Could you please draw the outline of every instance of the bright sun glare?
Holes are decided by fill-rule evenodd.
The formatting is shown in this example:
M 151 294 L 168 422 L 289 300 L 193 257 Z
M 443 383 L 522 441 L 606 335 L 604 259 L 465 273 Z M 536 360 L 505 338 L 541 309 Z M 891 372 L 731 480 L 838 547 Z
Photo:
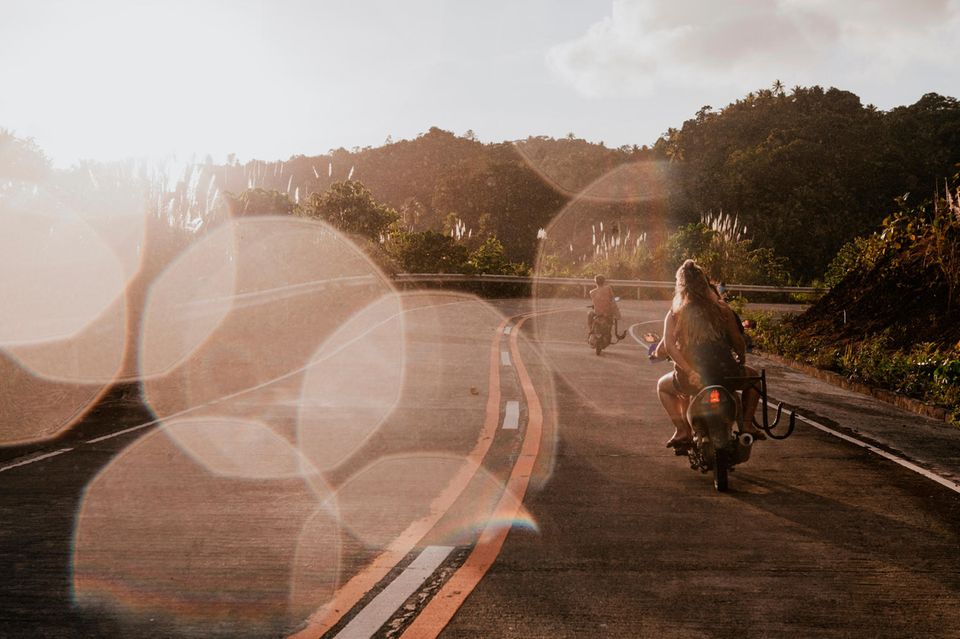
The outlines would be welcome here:
M 230 152 L 240 130 L 247 138 L 268 127 L 266 122 L 249 122 L 250 113 L 267 117 L 276 94 L 267 77 L 276 77 L 276 69 L 261 36 L 250 21 L 231 23 L 231 12 L 200 3 L 181 7 L 159 4 L 101 2 L 92 8 L 89 4 L 67 5 L 43 23 L 43 32 L 17 42 L 9 42 L 20 60 L 28 61 L 15 85 L 30 98 L 31 111 L 26 118 L 34 124 L 32 134 L 58 165 L 66 165 L 80 158 L 108 160 L 131 156 L 164 156 Z M 36 42 L 57 42 L 57 47 L 36 46 Z

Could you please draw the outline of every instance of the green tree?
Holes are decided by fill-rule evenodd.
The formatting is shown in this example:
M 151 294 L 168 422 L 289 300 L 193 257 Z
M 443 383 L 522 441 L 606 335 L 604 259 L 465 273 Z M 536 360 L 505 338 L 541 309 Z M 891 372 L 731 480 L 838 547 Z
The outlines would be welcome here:
M 685 259 L 693 259 L 702 261 L 708 253 L 715 236 L 716 232 L 703 222 L 699 222 L 685 225 L 669 237 L 664 248 L 664 253 L 669 265 L 668 270 L 677 268 Z
M 398 220 L 399 216 L 395 210 L 376 201 L 369 190 L 359 181 L 349 181 L 334 183 L 324 194 L 313 193 L 300 208 L 300 215 L 325 221 L 341 231 L 377 242 L 381 240 L 390 225 Z
M 483 274 L 523 275 L 529 272 L 528 267 L 522 263 L 509 262 L 506 258 L 504 246 L 495 236 L 489 236 L 483 243 L 470 253 L 467 263 L 473 272 Z
M 383 247 L 386 254 L 403 272 L 414 273 L 461 273 L 467 268 L 468 256 L 467 249 L 449 236 L 434 231 L 410 232 L 394 229 L 387 237 Z
M 706 113 L 687 121 L 679 131 L 671 131 L 657 145 L 675 161 L 676 191 L 667 202 L 672 219 L 680 223 L 694 221 L 702 210 L 736 210 L 758 245 L 788 259 L 795 277 L 808 280 L 820 276 L 839 248 L 853 237 L 867 233 L 879 223 L 910 172 L 922 173 L 933 184 L 928 168 L 909 169 L 915 162 L 903 162 L 909 154 L 905 131 L 913 131 L 903 123 L 899 135 L 891 125 L 899 118 L 905 123 L 927 118 L 926 123 L 914 137 L 927 154 L 940 147 L 927 139 L 950 140 L 951 118 L 960 111 L 950 100 L 929 98 L 913 109 L 889 116 L 863 104 L 855 94 L 837 89 L 796 87 L 788 97 L 778 85 L 752 93 L 707 118 Z M 936 161 L 941 171 L 947 168 L 949 152 Z
M 496 237 L 490 236 L 478 247 L 470 254 L 468 261 L 475 272 L 492 274 L 501 273 L 506 262 L 503 245 Z

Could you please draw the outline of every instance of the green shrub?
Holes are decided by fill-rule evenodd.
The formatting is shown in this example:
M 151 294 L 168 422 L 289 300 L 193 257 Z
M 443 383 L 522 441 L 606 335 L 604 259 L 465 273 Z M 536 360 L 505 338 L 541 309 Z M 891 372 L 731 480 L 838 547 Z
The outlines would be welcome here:
M 843 245 L 836 256 L 829 265 L 825 273 L 823 284 L 827 287 L 834 287 L 848 275 L 857 269 L 870 270 L 875 265 L 878 259 L 882 256 L 886 246 L 886 241 L 878 234 L 865 237 L 858 237 Z
M 930 342 L 918 343 L 906 351 L 893 348 L 889 330 L 839 346 L 827 342 L 821 338 L 802 336 L 794 328 L 790 322 L 770 313 L 748 313 L 746 317 L 754 323 L 751 333 L 756 348 L 827 370 L 831 370 L 861 383 L 895 392 L 946 409 L 951 423 L 960 425 L 960 353 L 955 349 L 945 350 Z
M 933 376 L 935 383 L 939 386 L 943 387 L 960 385 L 960 359 L 943 359 L 934 371 Z

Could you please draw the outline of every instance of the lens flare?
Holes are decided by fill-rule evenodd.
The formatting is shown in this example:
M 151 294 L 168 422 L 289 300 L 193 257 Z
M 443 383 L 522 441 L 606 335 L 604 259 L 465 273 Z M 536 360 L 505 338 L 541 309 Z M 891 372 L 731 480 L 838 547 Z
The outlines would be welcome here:
M 95 230 L 74 211 L 41 192 L 38 196 L 26 198 L 6 197 L 0 199 L 0 223 L 4 229 L 0 236 L 0 266 L 4 274 L 0 281 L 0 295 L 4 301 L 5 312 L 0 317 L 0 342 L 3 346 L 61 340 L 77 334 L 99 317 L 122 293 L 126 284 L 126 275 L 118 258 Z
M 143 377 L 150 378 L 170 371 L 197 350 L 222 322 L 233 307 L 237 276 L 236 263 L 235 227 L 228 225 L 204 238 L 177 258 L 150 286 L 142 321 L 142 339 L 139 354 L 140 373 Z
M 0 317 L 0 346 L 33 374 L 53 380 L 86 383 L 107 383 L 115 377 L 122 361 L 126 338 L 125 292 L 127 272 L 117 255 L 97 230 L 74 209 L 42 189 L 27 191 L 21 188 L 4 194 L 0 201 L 0 268 L 4 274 L 0 281 L 0 299 L 4 300 L 4 312 Z
M 35 442 L 54 437 L 74 423 L 91 407 L 104 392 L 106 387 L 102 384 L 59 383 L 37 377 L 26 370 L 16 361 L 0 350 L 0 379 L 4 380 L 0 386 L 0 445 L 8 445 Z
M 328 601 L 339 579 L 340 546 L 335 501 L 315 478 L 309 484 L 301 478 L 271 479 L 246 479 L 217 474 L 182 451 L 164 430 L 153 431 L 120 454 L 87 486 L 77 519 L 73 555 L 73 588 L 77 605 L 116 620 L 129 637 L 174 631 L 190 636 L 274 636 L 295 627 L 309 612 Z
M 598 178 L 578 192 L 546 228 L 540 244 L 536 267 L 537 281 L 533 288 L 537 311 L 569 310 L 563 314 L 565 321 L 538 321 L 534 323 L 539 342 L 581 344 L 584 353 L 589 352 L 586 340 L 587 299 L 581 286 L 564 288 L 545 282 L 544 278 L 558 276 L 591 278 L 595 274 L 603 274 L 609 279 L 651 279 L 657 242 L 665 236 L 668 226 L 666 202 L 674 183 L 671 166 L 664 162 L 644 161 L 621 165 Z M 611 369 L 622 368 L 622 374 L 631 375 L 629 370 L 611 357 L 601 361 L 567 357 L 568 349 L 550 349 L 552 367 L 560 379 L 588 405 L 597 411 L 607 413 L 622 402 L 610 401 L 595 390 L 595 376 L 612 374 Z
M 321 470 L 335 467 L 355 450 L 376 430 L 397 404 L 403 384 L 404 352 L 402 314 L 399 299 L 395 294 L 380 299 L 347 320 L 317 351 L 307 365 L 299 405 L 298 440 L 306 457 Z
M 105 219 L 118 219 L 106 211 L 99 218 L 83 212 L 82 203 L 71 203 L 54 194 L 53 186 L 17 182 L 0 184 L 0 268 L 4 274 L 0 281 L 0 294 L 5 308 L 0 317 L 0 373 L 5 381 L 0 396 L 0 444 L 24 443 L 53 437 L 81 417 L 119 374 L 127 346 L 127 311 L 125 291 L 132 265 L 118 254 L 117 235 L 106 234 Z M 117 223 L 125 235 L 132 237 L 142 225 Z
M 197 463 L 205 466 L 212 474 L 227 477 L 254 479 L 280 479 L 312 475 L 316 473 L 288 440 L 266 425 L 259 422 L 228 417 L 209 416 L 200 418 L 184 418 L 170 421 L 164 425 L 165 433 Z
M 155 284 L 146 310 L 141 347 L 145 397 L 158 416 L 164 417 L 213 405 L 273 387 L 298 382 L 318 347 L 362 309 L 392 292 L 390 283 L 360 250 L 327 225 L 291 216 L 235 219 L 205 238 Z M 207 285 L 190 284 L 190 278 L 207 277 Z M 194 273 L 194 265 L 208 270 Z
M 549 276 L 559 272 L 579 273 L 592 264 L 608 270 L 611 265 L 638 263 L 651 251 L 648 243 L 665 236 L 667 225 L 665 205 L 673 182 L 668 164 L 653 161 L 623 165 L 603 176 L 575 195 L 546 228 L 540 245 L 536 271 L 538 275 Z M 610 272 L 607 277 L 614 277 L 615 273 Z
M 414 522 L 430 515 L 438 501 L 445 501 L 447 491 L 459 475 L 466 474 L 471 480 L 462 495 L 430 532 L 430 544 L 465 545 L 475 543 L 481 532 L 491 524 L 495 507 L 506 488 L 503 482 L 469 459 L 448 455 L 417 454 L 380 459 L 352 476 L 337 492 L 342 525 L 369 547 L 384 548 Z M 537 526 L 528 512 L 523 510 L 523 516 L 502 524 L 537 530 Z
M 671 183 L 667 176 L 671 166 L 667 162 L 655 160 L 645 160 L 619 163 L 608 170 L 599 162 L 589 170 L 572 173 L 567 166 L 554 161 L 555 155 L 548 146 L 552 144 L 565 144 L 565 141 L 529 139 L 522 142 L 514 143 L 513 147 L 522 161 L 546 183 L 559 192 L 575 198 L 587 197 L 597 202 L 622 203 L 632 203 L 662 199 L 666 196 Z

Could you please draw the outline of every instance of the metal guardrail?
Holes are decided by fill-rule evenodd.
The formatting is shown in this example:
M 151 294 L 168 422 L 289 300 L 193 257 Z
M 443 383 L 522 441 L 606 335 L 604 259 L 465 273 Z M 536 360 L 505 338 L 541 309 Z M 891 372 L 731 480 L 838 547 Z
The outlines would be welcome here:
M 394 282 L 399 284 L 408 283 L 506 283 L 536 285 L 594 286 L 593 278 L 572 278 L 494 275 L 482 274 L 478 275 L 450 274 L 402 273 L 393 276 Z M 753 292 L 799 294 L 821 294 L 827 292 L 828 288 L 812 287 L 793 287 L 735 284 L 725 284 L 727 292 Z M 672 281 L 625 280 L 613 280 L 608 279 L 607 283 L 618 289 L 657 289 L 673 289 L 676 283 Z

